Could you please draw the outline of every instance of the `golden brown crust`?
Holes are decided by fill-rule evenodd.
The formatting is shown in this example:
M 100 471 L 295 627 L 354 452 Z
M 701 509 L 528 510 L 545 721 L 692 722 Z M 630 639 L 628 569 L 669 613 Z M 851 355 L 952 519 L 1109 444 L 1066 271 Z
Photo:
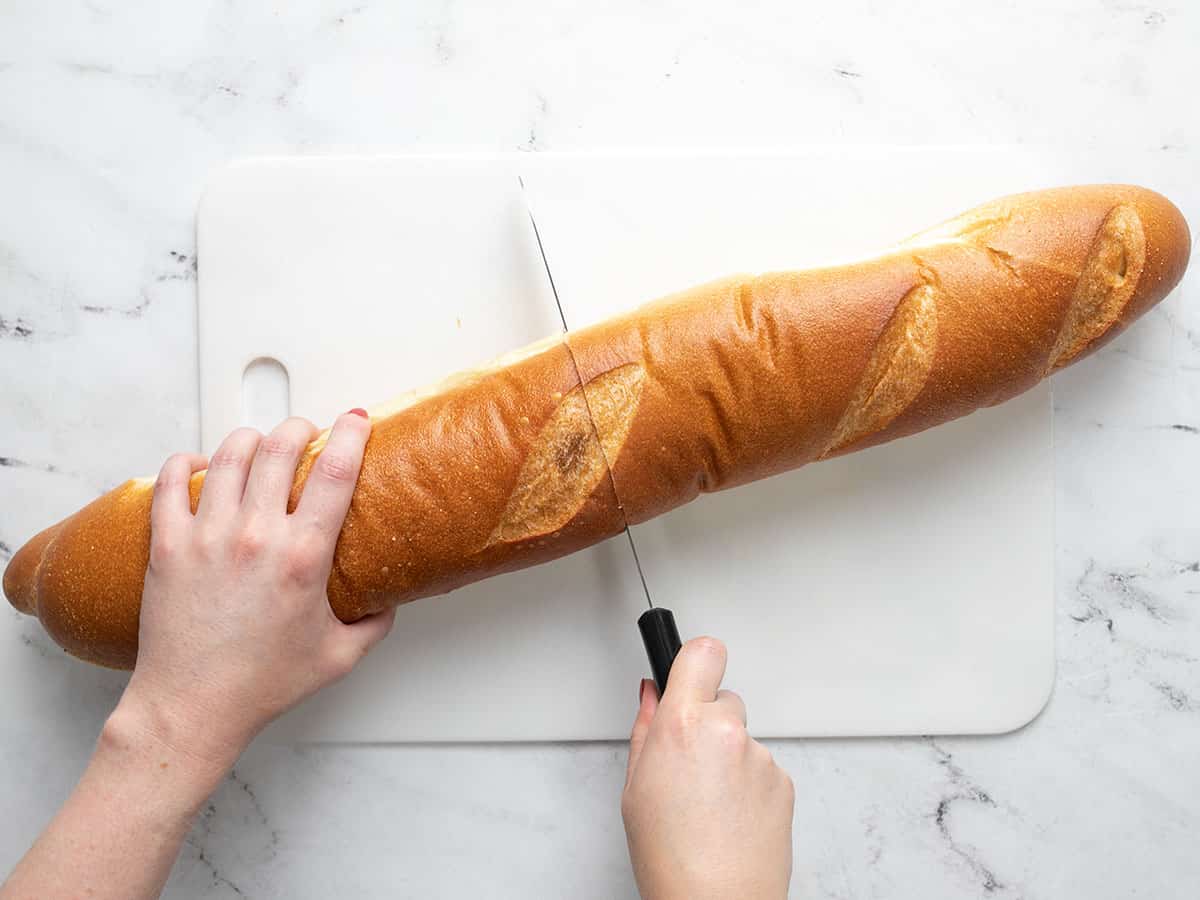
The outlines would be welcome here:
M 1012 397 L 1055 370 L 1097 349 L 1170 291 L 1182 276 L 1191 247 L 1187 226 L 1177 209 L 1158 194 L 1131 186 L 1099 185 L 1005 197 L 910 239 L 879 258 L 841 267 L 726 279 L 656 301 L 631 313 L 538 345 L 399 401 L 376 416 L 358 485 L 337 548 L 328 590 L 333 610 L 345 621 L 507 571 L 553 559 L 618 533 L 625 520 L 643 522 L 697 496 L 918 431 Z M 150 482 L 135 479 L 103 497 L 22 547 L 5 572 L 4 591 L 16 608 L 38 614 L 54 639 L 75 655 L 109 666 L 130 667 L 136 656 L 137 618 L 149 543 Z M 312 443 L 297 472 L 291 503 L 296 502 L 324 437 Z M 202 473 L 192 480 L 193 507 L 202 486 Z

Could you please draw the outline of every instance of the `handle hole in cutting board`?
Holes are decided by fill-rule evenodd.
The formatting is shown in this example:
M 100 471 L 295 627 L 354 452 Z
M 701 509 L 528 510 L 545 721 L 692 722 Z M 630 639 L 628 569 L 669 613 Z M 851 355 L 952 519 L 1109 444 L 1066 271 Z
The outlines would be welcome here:
M 259 357 L 249 362 L 243 373 L 241 388 L 241 424 L 254 428 L 265 434 L 290 415 L 290 380 L 286 367 L 276 359 L 269 357 Z

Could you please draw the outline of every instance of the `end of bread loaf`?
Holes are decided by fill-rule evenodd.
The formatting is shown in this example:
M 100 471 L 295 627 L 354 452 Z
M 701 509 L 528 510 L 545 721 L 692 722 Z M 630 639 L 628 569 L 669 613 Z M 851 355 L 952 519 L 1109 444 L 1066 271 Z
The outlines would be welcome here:
M 31 615 L 37 615 L 37 574 L 48 547 L 58 532 L 61 522 L 40 532 L 19 548 L 6 567 L 3 577 L 3 591 L 12 606 L 20 612 Z
M 49 601 L 37 603 L 36 613 L 53 640 L 75 657 L 111 668 L 130 669 L 136 660 L 140 597 L 149 558 L 150 512 L 153 495 L 152 479 L 135 479 L 120 485 L 59 524 L 36 572 L 36 592 Z
M 1160 299 L 1180 280 L 1190 257 L 1191 233 L 1180 211 L 1163 196 L 1143 188 L 1116 186 L 1121 199 L 1108 210 L 1092 241 L 1046 367 L 1047 375 L 1066 366 L 1115 337 L 1122 329 Z
M 1146 261 L 1146 239 L 1140 216 L 1133 205 L 1124 203 L 1113 207 L 1105 217 L 1090 247 L 1082 270 L 1072 295 L 1066 315 L 1047 364 L 1047 372 L 1053 372 L 1072 362 L 1095 340 L 1106 333 L 1116 324 L 1139 283 Z

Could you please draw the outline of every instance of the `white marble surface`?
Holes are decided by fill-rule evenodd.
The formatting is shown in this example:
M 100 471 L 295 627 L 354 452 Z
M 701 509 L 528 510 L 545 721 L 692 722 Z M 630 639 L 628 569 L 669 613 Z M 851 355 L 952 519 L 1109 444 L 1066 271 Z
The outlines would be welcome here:
M 265 152 L 778 144 L 858 142 L 1044 142 L 1157 150 L 1171 163 L 1195 149 L 1200 129 L 1194 110 L 1200 11 L 1196 5 L 1074 0 L 990 4 L 964 17 L 957 2 L 723 3 L 514 4 L 130 2 L 9 0 L 0 14 L 0 553 L 131 473 L 151 472 L 169 451 L 197 444 L 193 212 L 207 172 L 231 158 Z M 1050 706 L 1031 726 L 1005 738 L 784 742 L 772 746 L 797 783 L 795 896 L 839 898 L 1077 898 L 1194 896 L 1200 873 L 1200 665 L 1200 306 L 1196 280 L 1105 352 L 1055 379 L 1059 676 Z M 607 745 L 252 748 L 190 835 L 168 897 L 632 897 L 617 802 L 625 748 Z M 9 722 L 0 692 L 0 870 L 8 870 L 71 787 L 123 679 L 64 659 L 32 623 L 6 611 L 0 640 L 20 641 L 62 700 L 36 721 Z M 1197 222 L 1200 191 L 1182 178 L 1180 201 Z

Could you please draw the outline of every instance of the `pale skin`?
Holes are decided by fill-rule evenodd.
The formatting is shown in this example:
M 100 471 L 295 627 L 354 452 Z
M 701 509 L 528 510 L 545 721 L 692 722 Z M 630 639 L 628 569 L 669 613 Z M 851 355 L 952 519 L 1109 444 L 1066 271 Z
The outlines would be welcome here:
M 120 701 L 101 731 L 92 757 L 74 792 L 0 888 L 0 900 L 52 900 L 78 897 L 129 900 L 158 897 L 197 812 L 256 735 L 274 718 L 349 672 L 393 627 L 393 611 L 346 625 L 333 616 L 325 593 L 336 541 L 351 498 L 371 425 L 359 409 L 338 418 L 293 513 L 287 513 L 288 494 L 300 455 L 317 431 L 308 421 L 290 418 L 265 437 L 245 428 L 230 434 L 210 459 L 182 454 L 167 460 L 155 485 L 150 560 L 143 594 L 137 666 Z M 724 645 L 707 637 L 684 645 L 661 703 L 651 682 L 642 683 L 622 804 L 632 862 L 639 889 L 646 900 L 786 897 L 791 868 L 792 784 L 763 747 L 745 733 L 745 707 L 735 694 L 718 690 L 726 662 Z M 198 509 L 191 513 L 186 484 L 193 471 L 208 469 Z

